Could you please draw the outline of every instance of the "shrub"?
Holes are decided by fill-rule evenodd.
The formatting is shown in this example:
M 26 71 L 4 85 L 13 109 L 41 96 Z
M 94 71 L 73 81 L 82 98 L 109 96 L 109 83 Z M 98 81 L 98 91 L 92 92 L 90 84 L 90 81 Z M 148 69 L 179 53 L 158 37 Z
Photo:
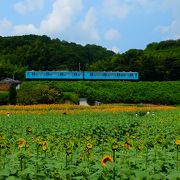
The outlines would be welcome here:
M 17 91 L 17 100 L 18 104 L 48 104 L 57 103 L 61 97 L 61 93 L 56 89 L 55 88 L 51 88 L 46 84 L 36 83 L 38 84 L 25 83 L 23 85 L 22 83 L 21 89 Z
M 62 103 L 69 102 L 74 104 L 78 104 L 79 102 L 79 98 L 77 94 L 73 92 L 63 92 L 62 95 L 61 101 Z
M 0 91 L 0 105 L 3 105 L 8 104 L 9 96 L 9 92 L 7 91 L 2 91 L 4 92 Z
M 17 104 L 16 103 L 16 93 L 17 95 L 16 90 L 16 86 L 15 85 L 11 85 L 10 89 L 9 90 L 9 103 L 13 105 Z

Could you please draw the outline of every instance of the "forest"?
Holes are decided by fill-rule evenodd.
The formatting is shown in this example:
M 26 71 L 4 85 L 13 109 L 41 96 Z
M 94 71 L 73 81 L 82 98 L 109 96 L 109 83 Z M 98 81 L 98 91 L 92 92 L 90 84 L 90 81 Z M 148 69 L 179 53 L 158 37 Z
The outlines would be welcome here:
M 79 44 L 58 39 L 52 39 L 45 35 L 41 36 L 33 35 L 23 35 L 25 36 L 0 37 L 0 80 L 6 78 L 6 77 L 13 78 L 20 80 L 24 80 L 24 72 L 27 70 L 50 70 L 73 71 L 78 71 L 79 69 L 83 71 L 139 71 L 141 81 L 173 81 L 180 80 L 180 40 L 170 40 L 158 42 L 153 42 L 147 45 L 144 50 L 138 49 L 131 49 L 123 53 L 116 53 L 103 47 L 92 44 L 93 45 L 88 44 L 84 46 Z

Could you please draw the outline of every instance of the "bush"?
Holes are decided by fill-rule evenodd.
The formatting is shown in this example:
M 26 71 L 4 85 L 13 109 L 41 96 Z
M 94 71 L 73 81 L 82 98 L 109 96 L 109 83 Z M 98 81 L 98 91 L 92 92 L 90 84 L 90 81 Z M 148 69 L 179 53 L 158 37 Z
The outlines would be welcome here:
M 79 102 L 79 98 L 77 94 L 73 92 L 63 92 L 62 95 L 62 100 L 61 98 L 62 101 L 60 102 L 64 103 L 69 102 L 69 103 L 78 104 Z
M 10 92 L 6 91 L 1 92 L 0 90 L 0 105 L 4 105 L 8 104 L 9 98 L 9 93 Z
M 18 104 L 48 104 L 57 103 L 61 97 L 61 93 L 56 89 L 55 88 L 51 88 L 46 84 L 36 83 L 38 84 L 33 84 L 29 83 L 29 84 L 24 83 L 21 87 L 21 89 L 17 91 L 17 100 Z
M 15 105 L 16 103 L 16 86 L 14 85 L 12 85 L 9 90 L 9 102 L 11 105 Z

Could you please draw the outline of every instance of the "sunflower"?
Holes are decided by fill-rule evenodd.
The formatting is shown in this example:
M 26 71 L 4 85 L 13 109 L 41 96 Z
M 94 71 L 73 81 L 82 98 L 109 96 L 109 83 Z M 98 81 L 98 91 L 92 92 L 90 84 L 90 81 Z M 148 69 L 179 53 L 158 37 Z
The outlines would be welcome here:
M 27 127 L 26 130 L 26 132 L 31 133 L 32 132 L 32 128 L 31 127 Z
M 88 148 L 86 147 L 83 149 L 83 153 L 86 153 L 88 150 Z
M 42 143 L 42 147 L 43 151 L 46 151 L 48 148 L 48 141 L 43 141 Z
M 125 148 L 130 149 L 131 149 L 131 145 L 127 143 L 125 143 L 124 146 Z
M 81 155 L 79 158 L 79 161 L 82 161 L 83 159 L 83 157 Z
M 105 167 L 107 162 L 108 162 L 108 161 L 112 163 L 113 161 L 112 157 L 110 155 L 106 155 L 106 157 L 105 155 L 101 161 L 101 165 Z
M 4 136 L 0 134 L 0 140 L 4 140 L 6 138 Z
M 112 144 L 112 150 L 114 150 L 114 151 L 119 149 L 119 145 L 117 143 L 113 143 L 115 144 Z
M 18 147 L 21 148 L 25 145 L 26 141 L 22 138 L 19 139 Z
M 86 147 L 89 149 L 91 149 L 92 148 L 92 144 L 91 143 L 87 143 Z
M 179 146 L 180 144 L 180 140 L 176 140 L 175 143 L 175 144 Z

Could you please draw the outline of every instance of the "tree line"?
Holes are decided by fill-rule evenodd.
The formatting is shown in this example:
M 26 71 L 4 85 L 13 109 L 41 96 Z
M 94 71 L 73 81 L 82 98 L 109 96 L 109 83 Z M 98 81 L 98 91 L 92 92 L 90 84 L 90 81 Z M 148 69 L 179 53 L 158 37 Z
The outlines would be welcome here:
M 140 80 L 147 81 L 151 81 L 180 80 L 180 40 L 169 40 L 156 43 L 151 43 L 143 50 L 135 49 L 131 49 L 121 54 L 117 54 L 100 46 L 88 44 L 84 46 L 74 43 L 58 39 L 51 39 L 49 36 L 25 35 L 24 36 L 0 37 L 0 79 L 8 77 L 14 77 L 20 80 L 24 80 L 24 72 L 27 70 L 61 70 L 74 71 L 78 70 L 87 71 L 138 71 L 140 75 Z

